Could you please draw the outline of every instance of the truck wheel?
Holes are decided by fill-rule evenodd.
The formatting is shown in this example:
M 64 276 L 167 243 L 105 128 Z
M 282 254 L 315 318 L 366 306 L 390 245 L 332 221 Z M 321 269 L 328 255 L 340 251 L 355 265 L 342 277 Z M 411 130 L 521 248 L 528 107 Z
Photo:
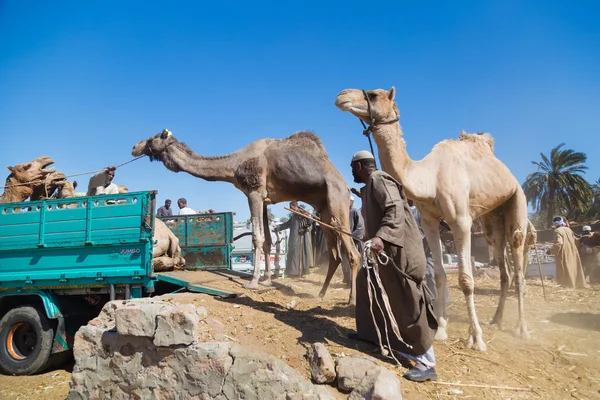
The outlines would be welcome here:
M 33 374 L 43 369 L 49 359 L 52 349 L 54 337 L 54 331 L 44 313 L 31 306 L 23 306 L 10 310 L 0 321 L 0 370 L 5 373 L 13 375 L 28 375 Z

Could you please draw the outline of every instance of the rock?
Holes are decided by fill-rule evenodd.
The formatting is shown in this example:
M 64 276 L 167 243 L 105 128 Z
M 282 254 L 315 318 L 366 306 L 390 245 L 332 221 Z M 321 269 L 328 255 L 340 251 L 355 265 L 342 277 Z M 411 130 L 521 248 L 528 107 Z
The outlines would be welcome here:
M 151 301 L 134 300 L 108 303 L 100 316 L 76 332 L 74 347 L 75 362 L 68 399 L 72 400 L 109 398 L 114 399 L 209 399 L 224 400 L 241 398 L 267 400 L 283 400 L 287 398 L 302 400 L 321 400 L 334 398 L 326 392 L 332 388 L 315 386 L 298 372 L 274 356 L 227 342 L 211 342 L 197 343 L 195 335 L 201 318 L 206 318 L 206 309 L 197 309 L 192 305 Z M 149 322 L 154 314 L 157 322 L 153 337 L 148 336 Z M 124 328 L 125 321 L 131 322 L 135 327 Z M 145 336 L 130 335 L 134 331 Z
M 369 371 L 377 368 L 377 364 L 373 361 L 367 358 L 358 356 L 348 356 L 337 360 L 336 366 L 337 380 L 338 387 L 341 391 L 348 392 L 352 391 L 362 380 L 366 376 Z
M 314 392 L 313 385 L 292 368 L 284 362 L 268 354 L 253 351 L 240 345 L 232 345 L 230 353 L 234 359 L 234 363 L 225 380 L 223 387 L 223 394 L 229 399 L 251 398 L 265 400 L 293 394 L 310 394 Z
M 198 333 L 196 328 L 201 318 L 206 318 L 208 312 L 203 308 L 197 308 L 189 303 L 175 308 L 165 308 L 156 315 L 156 332 L 154 336 L 154 344 L 158 346 L 189 345 L 198 340 Z
M 377 367 L 377 368 L 369 370 L 364 377 L 352 392 L 348 398 L 348 400 L 358 400 L 362 399 L 369 400 L 402 400 L 401 385 L 396 375 L 387 369 L 382 367 Z
M 335 364 L 330 354 L 323 343 L 314 343 L 309 349 L 308 353 L 310 366 L 311 366 L 311 375 L 314 382 L 322 384 L 325 383 L 332 383 L 336 377 Z
M 134 304 L 131 303 L 119 308 L 115 311 L 116 329 L 120 335 L 125 335 L 145 337 L 153 338 L 156 328 L 156 320 L 158 313 L 165 308 L 165 304 L 146 303 Z

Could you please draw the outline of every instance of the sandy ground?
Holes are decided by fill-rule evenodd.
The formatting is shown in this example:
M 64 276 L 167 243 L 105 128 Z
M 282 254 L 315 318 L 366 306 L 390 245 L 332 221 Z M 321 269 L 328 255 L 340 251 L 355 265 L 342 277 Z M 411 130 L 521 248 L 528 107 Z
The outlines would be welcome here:
M 487 352 L 475 352 L 464 348 L 468 325 L 464 297 L 455 283 L 450 286 L 451 303 L 449 310 L 449 340 L 435 343 L 439 382 L 418 384 L 402 380 L 404 398 L 409 399 L 518 399 L 523 398 L 564 399 L 600 399 L 600 287 L 580 290 L 565 290 L 550 282 L 546 284 L 548 302 L 544 301 L 540 281 L 529 280 L 526 295 L 526 315 L 532 338 L 527 341 L 516 338 L 511 329 L 516 323 L 516 299 L 512 291 L 507 301 L 503 331 L 488 326 L 496 307 L 499 282 L 479 278 L 476 282 L 476 307 L 488 348 Z M 334 357 L 355 354 L 368 354 L 401 376 L 405 369 L 379 357 L 376 346 L 347 339 L 347 333 L 354 329 L 353 311 L 345 306 L 348 292 L 336 275 L 324 300 L 316 297 L 322 283 L 322 275 L 312 274 L 302 279 L 281 279 L 268 291 L 252 292 L 242 288 L 242 278 L 227 279 L 211 282 L 211 286 L 243 293 L 241 297 L 224 300 L 205 295 L 186 293 L 163 296 L 171 301 L 190 303 L 207 308 L 210 316 L 200 328 L 203 340 L 228 340 L 248 345 L 279 357 L 309 377 L 308 364 L 305 358 L 307 346 L 317 341 L 325 343 Z M 59 370 L 32 377 L 16 377 L 0 376 L 0 399 L 64 399 L 69 391 L 69 370 Z M 488 387 L 451 386 L 446 383 L 483 385 Z M 490 386 L 510 387 L 521 390 L 499 389 Z M 449 280 L 456 283 L 456 275 L 451 275 Z

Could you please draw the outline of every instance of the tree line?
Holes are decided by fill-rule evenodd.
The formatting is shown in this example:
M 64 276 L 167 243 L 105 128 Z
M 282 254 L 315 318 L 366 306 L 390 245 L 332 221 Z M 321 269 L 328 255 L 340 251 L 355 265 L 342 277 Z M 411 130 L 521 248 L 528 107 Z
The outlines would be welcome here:
M 589 181 L 585 176 L 588 168 L 586 165 L 587 157 L 585 153 L 563 148 L 565 144 L 561 143 L 550 151 L 549 157 L 541 152 L 541 161 L 532 161 L 538 170 L 528 175 L 522 186 L 529 204 L 535 210 L 528 217 L 537 229 L 546 229 L 550 227 L 554 216 L 559 215 L 566 217 L 570 221 L 586 222 L 600 219 L 600 179 Z

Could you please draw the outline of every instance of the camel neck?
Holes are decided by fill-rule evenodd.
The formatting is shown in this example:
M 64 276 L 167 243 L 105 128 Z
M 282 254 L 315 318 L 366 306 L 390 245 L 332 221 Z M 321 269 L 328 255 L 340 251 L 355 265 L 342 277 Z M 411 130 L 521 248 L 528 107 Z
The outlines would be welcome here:
M 176 172 L 183 171 L 188 173 L 193 176 L 210 181 L 223 181 L 233 183 L 235 170 L 234 153 L 226 155 L 210 157 L 208 156 L 202 156 L 194 152 L 181 142 L 169 147 L 167 159 L 162 159 L 166 167 Z
M 22 186 L 19 188 L 15 188 L 7 187 L 4 192 L 0 199 L 0 203 L 4 203 L 21 202 L 31 196 L 33 190 L 26 186 Z M 12 182 L 7 180 L 5 185 L 9 186 L 17 184 L 17 182 Z
M 382 170 L 388 173 L 401 182 L 408 194 L 413 194 L 409 182 L 408 175 L 414 162 L 410 158 L 407 152 L 402 130 L 398 123 L 393 124 L 377 125 L 373 125 L 373 137 L 377 145 Z

